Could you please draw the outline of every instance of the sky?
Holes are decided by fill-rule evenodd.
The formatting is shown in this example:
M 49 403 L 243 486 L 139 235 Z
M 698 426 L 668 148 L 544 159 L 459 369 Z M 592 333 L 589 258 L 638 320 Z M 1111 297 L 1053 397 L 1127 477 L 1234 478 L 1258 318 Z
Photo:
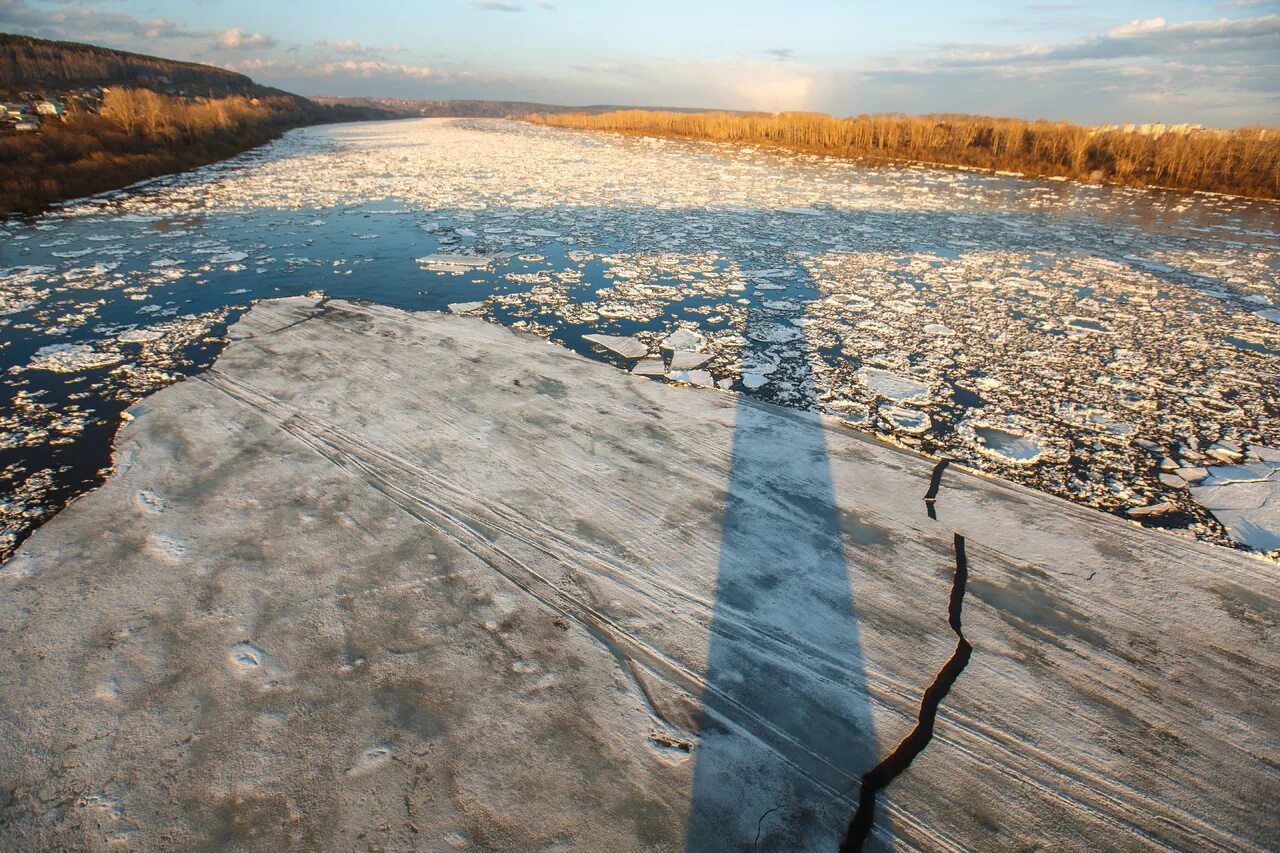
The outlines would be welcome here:
M 1081 123 L 1188 122 L 1220 127 L 1280 123 L 1280 0 L 1019 2 L 802 0 L 230 0 L 0 0 L 0 31 L 86 42 L 226 67 L 299 94 L 445 99 L 478 98 L 581 105 L 596 104 L 818 111 L 836 114 L 956 112 L 1072 121 Z

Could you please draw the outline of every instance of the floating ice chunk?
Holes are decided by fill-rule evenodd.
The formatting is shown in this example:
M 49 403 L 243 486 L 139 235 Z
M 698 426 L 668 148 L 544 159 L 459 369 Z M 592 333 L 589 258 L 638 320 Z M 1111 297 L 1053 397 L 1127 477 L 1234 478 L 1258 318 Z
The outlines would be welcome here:
M 928 397 L 929 387 L 913 379 L 899 375 L 883 369 L 864 367 L 858 370 L 859 377 L 867 386 L 880 395 L 900 402 Z
M 924 325 L 924 333 L 937 336 L 951 336 L 955 335 L 954 330 L 944 325 L 933 323 Z
M 747 336 L 754 340 L 766 343 L 785 343 L 800 340 L 804 334 L 794 326 L 777 323 L 766 323 L 748 331 Z
M 448 305 L 449 311 L 455 314 L 463 315 L 476 313 L 480 311 L 485 307 L 485 303 L 481 301 L 474 301 L 472 302 L 452 303 Z
M 682 350 L 677 350 L 672 354 L 671 365 L 671 370 L 675 371 L 688 370 L 692 370 L 700 367 L 713 357 L 711 354 L 684 351 Z
M 992 426 L 974 426 L 974 432 L 980 444 L 980 449 L 991 455 L 1020 464 L 1029 464 L 1039 458 L 1044 449 L 1032 437 Z
M 65 373 L 96 368 L 119 362 L 120 357 L 111 353 L 99 352 L 91 346 L 83 344 L 57 344 L 43 347 L 37 350 L 28 366 L 29 368 Z
M 663 376 L 666 372 L 666 367 L 663 359 L 655 357 L 641 358 L 632 369 L 631 373 L 636 375 L 655 376 Z
M 1280 550 L 1280 478 L 1273 476 L 1265 481 L 1227 482 L 1217 485 L 1193 486 L 1190 490 L 1191 498 L 1211 512 L 1225 528 L 1233 540 L 1248 547 L 1263 551 Z
M 745 387 L 752 390 L 758 389 L 764 385 L 769 381 L 767 377 L 758 373 L 744 373 L 742 377 L 742 382 Z
M 1084 332 L 1104 334 L 1112 334 L 1113 330 L 1108 325 L 1101 321 L 1084 317 L 1070 316 L 1063 319 L 1070 329 Z
M 1126 511 L 1128 515 L 1135 518 L 1158 517 L 1173 512 L 1176 508 L 1173 504 L 1166 501 L 1162 501 L 1157 503 L 1145 506 L 1131 508 Z
M 488 268 L 493 264 L 495 258 L 491 256 L 483 256 L 452 254 L 432 254 L 415 259 L 429 271 L 458 273 Z
M 898 430 L 913 434 L 923 433 L 932 427 L 932 421 L 928 414 L 920 411 L 899 407 L 888 406 L 880 409 L 880 414 Z
M 123 343 L 145 343 L 157 340 L 164 337 L 164 332 L 159 330 L 142 328 L 144 329 L 131 329 L 120 334 L 117 339 Z
M 1094 409 L 1084 409 L 1069 403 L 1060 407 L 1060 413 L 1065 419 L 1073 421 L 1082 426 L 1098 429 L 1119 436 L 1128 436 L 1136 432 L 1136 427 L 1132 424 L 1118 419 L 1107 412 Z
M 661 349 L 669 351 L 683 350 L 690 352 L 699 352 L 705 345 L 705 336 L 698 332 L 682 328 L 677 330 L 663 340 L 661 344 Z
M 677 371 L 673 370 L 665 375 L 671 381 L 706 387 L 715 387 L 714 379 L 708 371 L 702 370 Z
M 69 250 L 50 253 L 55 257 L 68 259 L 82 257 L 92 253 L 96 250 L 91 247 L 79 250 Z
M 1238 444 L 1219 441 L 1208 448 L 1205 452 L 1207 455 L 1224 462 L 1233 463 L 1243 458 L 1243 455 Z
M 648 353 L 648 347 L 642 342 L 633 337 L 596 334 L 583 335 L 583 340 L 600 346 L 625 358 L 638 358 Z
M 544 229 L 527 229 L 524 233 L 529 236 L 548 238 L 559 238 L 561 235 L 557 232 Z
M 233 251 L 215 255 L 210 258 L 210 261 L 214 263 L 234 263 L 245 260 L 248 256 L 246 252 Z

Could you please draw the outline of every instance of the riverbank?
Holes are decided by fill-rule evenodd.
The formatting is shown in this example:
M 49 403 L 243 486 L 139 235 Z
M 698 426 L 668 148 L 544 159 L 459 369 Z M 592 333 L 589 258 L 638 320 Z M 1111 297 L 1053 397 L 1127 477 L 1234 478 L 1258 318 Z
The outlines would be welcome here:
M 1279 780 L 1260 747 L 1280 738 L 1280 720 L 1265 688 L 1280 676 L 1276 633 L 1257 630 L 1278 606 L 1273 564 L 1172 537 L 871 439 L 832 419 L 730 394 L 653 382 L 476 318 L 305 298 L 261 301 L 234 325 L 214 368 L 134 404 L 118 435 L 109 479 L 48 522 L 0 570 L 0 619 L 9 653 L 1 658 L 0 847 L 81 849 L 120 843 L 137 850 L 236 845 L 319 848 L 481 846 L 506 849 L 836 849 L 857 813 L 877 844 L 916 848 L 1079 847 L 1105 835 L 1117 847 L 1264 849 L 1280 829 L 1265 802 Z M 867 775 L 891 763 L 899 775 Z
M 81 114 L 43 123 L 40 131 L 0 137 L 0 216 L 16 213 L 36 213 L 55 203 L 117 189 L 144 180 L 187 170 L 226 159 L 276 139 L 290 129 L 311 125 L 385 117 L 375 111 L 339 106 L 323 106 L 295 96 L 281 95 L 253 98 L 234 96 L 191 103 L 142 90 L 109 93 L 101 114 Z M 117 95 L 114 110 L 111 94 Z
M 1063 123 L 969 116 L 914 117 L 886 115 L 840 118 L 814 113 L 745 114 L 716 112 L 692 114 L 642 110 L 624 110 L 600 114 L 539 114 L 525 120 L 547 126 L 648 136 L 758 145 L 805 153 L 876 162 L 922 164 L 933 167 L 977 169 L 1026 177 L 1082 181 L 1140 187 L 1198 191 L 1264 199 L 1280 199 L 1280 130 L 1257 128 L 1222 131 L 1159 126 L 1090 128 Z

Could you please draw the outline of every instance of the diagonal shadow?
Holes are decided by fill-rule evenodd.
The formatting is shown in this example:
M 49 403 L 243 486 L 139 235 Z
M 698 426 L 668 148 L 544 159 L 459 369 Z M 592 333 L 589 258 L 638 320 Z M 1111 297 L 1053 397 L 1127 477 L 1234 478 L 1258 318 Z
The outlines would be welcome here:
M 816 413 L 767 406 L 743 396 L 737 409 L 706 674 L 707 691 L 704 697 L 686 843 L 687 850 L 795 849 L 829 833 L 834 850 L 853 810 L 845 798 L 856 795 L 854 781 L 878 760 L 858 624 L 822 420 Z M 813 395 L 809 348 L 802 335 L 784 344 L 752 340 L 744 356 L 782 357 L 772 382 Z M 777 338 L 785 328 L 799 331 L 785 317 L 758 307 L 748 315 L 748 337 Z M 816 295 L 807 281 L 794 294 L 804 299 Z M 824 662 L 812 661 L 812 650 L 821 650 Z

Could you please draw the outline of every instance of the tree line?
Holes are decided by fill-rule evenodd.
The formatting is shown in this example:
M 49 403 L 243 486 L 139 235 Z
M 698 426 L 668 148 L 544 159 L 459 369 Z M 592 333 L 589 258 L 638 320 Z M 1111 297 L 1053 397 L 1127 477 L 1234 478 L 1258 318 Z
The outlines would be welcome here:
M 1091 128 L 1066 123 L 971 116 L 930 116 L 868 115 L 846 118 L 814 113 L 684 113 L 638 110 L 621 110 L 607 113 L 536 114 L 526 120 L 549 126 L 771 146 L 840 157 L 903 160 L 1017 172 L 1035 177 L 1057 177 L 1132 185 L 1209 191 L 1272 199 L 1280 197 L 1280 130 L 1256 127 L 1225 131 L 1146 132 Z

